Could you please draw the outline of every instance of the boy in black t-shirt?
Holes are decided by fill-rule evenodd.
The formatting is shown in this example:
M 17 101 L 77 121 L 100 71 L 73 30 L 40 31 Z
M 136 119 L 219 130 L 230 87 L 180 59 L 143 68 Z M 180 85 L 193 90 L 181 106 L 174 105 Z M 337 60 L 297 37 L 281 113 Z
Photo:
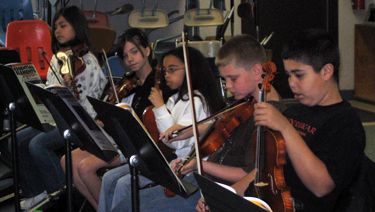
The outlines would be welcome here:
M 340 94 L 337 81 L 339 62 L 339 51 L 337 45 L 328 33 L 318 30 L 307 30 L 297 34 L 287 45 L 282 54 L 283 61 L 291 90 L 300 104 L 288 108 L 283 114 L 268 103 L 259 103 L 255 105 L 255 124 L 264 126 L 280 132 L 285 140 L 286 149 L 288 158 L 284 173 L 287 184 L 291 189 L 292 195 L 296 204 L 296 208 L 305 211 L 332 211 L 341 192 L 348 187 L 357 171 L 362 157 L 365 144 L 365 134 L 358 116 L 354 110 L 347 101 L 343 100 Z

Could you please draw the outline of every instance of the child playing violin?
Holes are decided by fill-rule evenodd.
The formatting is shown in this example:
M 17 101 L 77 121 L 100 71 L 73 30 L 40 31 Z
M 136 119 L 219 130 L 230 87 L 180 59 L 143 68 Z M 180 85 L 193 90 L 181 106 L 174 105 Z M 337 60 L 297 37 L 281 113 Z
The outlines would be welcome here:
M 52 48 L 54 55 L 51 61 L 47 76 L 46 85 L 61 84 L 70 88 L 73 82 L 75 85 L 75 89 L 73 89 L 79 102 L 93 118 L 97 115 L 85 96 L 90 96 L 98 98 L 101 94 L 107 81 L 94 55 L 86 50 L 89 46 L 89 40 L 87 32 L 87 24 L 84 16 L 78 7 L 72 6 L 64 8 L 57 12 L 53 20 L 52 32 Z M 64 174 L 59 162 L 59 158 L 55 151 L 65 146 L 65 142 L 57 128 L 47 132 L 42 132 L 30 127 L 17 133 L 20 167 L 20 182 L 22 194 L 25 198 L 20 202 L 21 209 L 28 209 L 32 207 L 42 200 L 46 199 L 49 194 L 53 194 L 64 186 Z M 80 63 L 79 67 L 84 68 L 72 78 L 69 74 L 63 76 L 60 72 L 61 66 L 56 55 L 61 50 L 75 49 L 73 53 L 83 52 L 83 54 L 72 56 L 77 58 Z M 75 48 L 78 47 L 83 49 Z
M 262 64 L 266 61 L 266 57 L 264 49 L 254 38 L 249 35 L 240 35 L 231 39 L 221 47 L 216 58 L 216 64 L 219 68 L 220 74 L 226 81 L 227 88 L 233 95 L 236 100 L 240 100 L 249 96 L 257 97 L 259 89 L 258 84 L 262 82 L 262 77 L 263 73 Z M 207 161 L 202 161 L 202 168 L 206 174 L 223 183 L 230 184 L 237 181 L 248 174 L 253 168 L 253 163 L 251 155 L 251 140 L 253 128 L 253 122 L 251 118 L 241 123 L 234 129 L 231 135 L 227 140 L 216 152 L 211 155 Z M 161 186 L 156 186 L 148 189 L 142 189 L 140 192 L 140 209 L 143 211 L 169 211 L 173 210 L 188 211 L 194 210 L 197 202 L 200 197 L 199 191 L 186 199 L 179 196 L 169 198 L 164 195 L 164 188 Z M 192 160 L 180 169 L 181 174 L 186 175 L 184 180 L 189 181 L 195 184 L 192 173 L 196 168 L 196 161 Z M 122 203 L 122 211 L 129 211 L 131 207 L 130 196 L 129 190 L 126 192 L 127 198 Z M 278 100 L 279 96 L 273 87 L 267 100 Z M 181 162 L 180 158 L 171 162 L 172 169 L 177 169 L 177 164 Z M 119 207 L 113 207 L 111 211 L 119 211 Z
M 348 102 L 342 99 L 339 91 L 337 82 L 339 62 L 339 50 L 336 43 L 328 33 L 321 30 L 305 30 L 295 35 L 287 44 L 282 54 L 283 61 L 289 84 L 294 96 L 300 103 L 289 108 L 282 114 L 268 103 L 260 103 L 255 105 L 255 124 L 268 127 L 281 133 L 285 141 L 287 156 L 287 163 L 284 169 L 284 173 L 287 185 L 291 188 L 291 192 L 296 206 L 296 210 L 311 211 L 333 211 L 338 198 L 349 185 L 358 170 L 359 165 L 364 153 L 365 135 L 360 119 Z
M 192 124 L 192 114 L 190 108 L 189 98 L 187 92 L 187 83 L 185 75 L 185 66 L 182 46 L 164 54 L 162 58 L 162 68 L 168 88 L 178 91 L 167 100 L 166 104 L 162 98 L 164 94 L 155 88 L 152 88 L 149 98 L 154 106 L 153 112 L 154 112 L 158 129 L 162 133 L 161 137 L 171 131 L 182 126 L 188 126 Z M 188 48 L 188 57 L 195 62 L 190 65 L 192 80 L 192 85 L 194 92 L 194 102 L 197 119 L 201 120 L 216 112 L 225 105 L 221 97 L 212 72 L 207 61 L 199 51 L 193 48 Z M 102 191 L 100 195 L 99 207 L 99 211 L 123 211 L 129 206 L 131 193 L 129 167 L 126 165 L 109 171 L 103 176 Z M 190 151 L 193 144 L 193 138 L 189 138 L 172 142 L 165 140 L 162 141 L 170 147 L 176 150 L 176 155 L 181 158 L 185 158 Z M 153 183 L 148 179 L 140 175 L 140 183 L 140 187 Z
M 117 53 L 127 67 L 133 72 L 136 83 L 135 88 L 129 91 L 120 101 L 130 106 L 140 118 L 146 107 L 150 106 L 151 103 L 148 99 L 151 89 L 154 85 L 155 81 L 156 70 L 151 65 L 151 50 L 148 39 L 144 32 L 142 30 L 135 28 L 130 28 L 121 35 L 119 47 Z M 76 187 L 90 203 L 95 209 L 97 209 L 101 183 L 101 178 L 98 176 L 97 171 L 102 168 L 109 167 L 114 167 L 124 163 L 125 159 L 122 155 L 116 158 L 110 164 L 100 159 L 88 152 L 80 149 L 77 149 L 72 152 L 73 180 Z M 163 84 L 160 84 L 161 88 L 164 92 L 166 99 L 169 96 L 171 91 Z M 65 167 L 65 159 L 64 157 L 60 160 L 62 167 Z

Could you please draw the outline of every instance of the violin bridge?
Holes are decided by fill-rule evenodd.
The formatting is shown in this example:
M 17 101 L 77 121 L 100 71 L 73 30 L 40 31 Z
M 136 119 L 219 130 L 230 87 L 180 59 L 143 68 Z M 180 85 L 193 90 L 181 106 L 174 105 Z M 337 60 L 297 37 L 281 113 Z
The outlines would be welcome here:
M 258 182 L 254 184 L 255 186 L 260 187 L 264 187 L 270 185 L 268 183 L 264 182 Z

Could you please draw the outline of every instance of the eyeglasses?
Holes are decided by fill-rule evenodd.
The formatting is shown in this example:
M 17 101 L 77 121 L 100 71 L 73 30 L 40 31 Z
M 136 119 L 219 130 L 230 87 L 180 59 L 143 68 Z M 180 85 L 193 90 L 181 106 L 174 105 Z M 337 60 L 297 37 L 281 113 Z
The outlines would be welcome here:
M 180 70 L 184 69 L 184 67 L 180 67 L 170 66 L 171 67 L 164 68 L 162 69 L 166 75 L 168 72 L 168 74 L 172 74 L 178 70 Z

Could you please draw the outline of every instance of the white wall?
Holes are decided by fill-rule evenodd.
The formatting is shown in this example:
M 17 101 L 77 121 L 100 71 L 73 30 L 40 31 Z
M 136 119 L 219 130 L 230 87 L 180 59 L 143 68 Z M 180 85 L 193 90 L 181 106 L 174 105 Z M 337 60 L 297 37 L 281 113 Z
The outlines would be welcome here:
M 339 0 L 339 19 L 338 24 L 339 40 L 339 44 L 341 59 L 340 80 L 339 84 L 341 90 L 354 90 L 354 37 L 355 39 L 354 32 L 355 24 L 363 23 L 366 15 L 366 10 L 360 11 L 353 11 L 351 3 L 353 1 L 347 0 Z M 371 1 L 367 0 L 366 3 L 367 5 L 375 0 Z

